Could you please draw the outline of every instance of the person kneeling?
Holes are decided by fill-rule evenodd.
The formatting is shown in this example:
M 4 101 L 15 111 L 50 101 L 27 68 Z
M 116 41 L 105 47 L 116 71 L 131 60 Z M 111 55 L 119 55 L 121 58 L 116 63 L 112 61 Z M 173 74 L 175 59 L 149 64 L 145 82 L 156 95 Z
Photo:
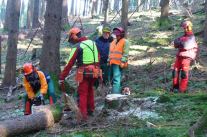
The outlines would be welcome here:
M 24 75 L 23 82 L 26 93 L 24 97 L 25 101 L 24 100 L 25 106 L 24 115 L 29 115 L 32 113 L 31 110 L 31 106 L 34 105 L 38 106 L 39 105 L 45 105 L 45 103 L 44 99 L 49 98 L 49 102 L 50 104 L 54 104 L 56 101 L 56 99 L 54 89 L 54 85 L 52 80 L 49 75 L 44 74 L 43 72 L 38 70 L 30 63 L 25 63 L 23 66 L 23 71 Z

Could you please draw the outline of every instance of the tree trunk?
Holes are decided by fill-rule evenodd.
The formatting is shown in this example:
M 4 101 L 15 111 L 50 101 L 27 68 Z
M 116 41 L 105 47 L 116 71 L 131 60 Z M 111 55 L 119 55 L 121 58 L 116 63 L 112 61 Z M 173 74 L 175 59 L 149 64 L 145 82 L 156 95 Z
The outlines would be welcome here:
M 109 9 L 108 11 L 109 0 L 105 0 L 104 3 L 104 23 L 106 24 L 108 21 L 108 17 Z
M 207 43 L 207 0 L 206 0 L 205 5 L 205 9 L 206 15 L 205 13 L 206 16 L 205 17 L 204 30 L 204 42 Z
M 2 49 L 1 46 L 2 39 L 0 35 L 0 73 L 1 75 L 1 55 L 2 51 L 1 50 Z
M 20 23 L 20 28 L 24 28 L 25 26 L 25 1 L 22 1 L 21 5 L 20 16 L 20 22 L 19 25 Z
M 72 0 L 71 4 L 70 15 L 74 15 L 74 5 L 75 1 L 73 0 Z
M 0 18 L 0 22 L 1 24 L 0 25 L 3 25 L 5 20 L 6 6 L 6 1 L 4 0 L 2 1 L 2 5 L 0 13 L 1 13 Z
M 97 12 L 97 0 L 92 0 L 92 8 L 91 12 L 92 20 L 96 14 L 97 16 L 96 10 Z
M 119 10 L 119 4 L 120 0 L 114 0 L 114 4 L 113 9 L 115 12 Z
M 122 26 L 125 31 L 125 35 L 127 38 L 127 34 L 128 22 L 128 0 L 122 0 L 122 7 L 121 22 Z
M 43 71 L 46 71 L 58 75 L 60 71 L 60 58 L 59 49 L 60 43 L 61 25 L 62 6 L 62 0 L 47 0 L 47 4 L 45 16 L 45 23 L 43 35 L 43 45 L 41 57 L 40 62 L 40 66 Z
M 0 135 L 1 137 L 12 136 L 17 136 L 21 135 L 25 133 L 30 133 L 34 131 L 37 131 L 42 130 L 46 128 L 51 127 L 53 126 L 55 122 L 59 121 L 61 117 L 61 110 L 59 107 L 51 106 L 37 106 L 36 109 L 38 109 L 33 114 L 26 116 L 19 117 L 13 120 L 8 120 L 0 122 Z
M 30 0 L 30 2 L 28 2 L 27 16 L 27 29 L 30 29 L 32 27 L 32 23 L 33 11 L 33 6 L 34 0 Z
M 161 0 L 160 3 L 161 10 L 161 14 L 160 18 L 163 19 L 168 19 L 169 9 L 169 0 Z
M 13 0 L 7 0 L 6 11 L 5 16 L 4 29 L 7 30 L 8 30 L 9 23 L 10 15 L 10 11 L 9 11 L 11 8 L 11 6 L 13 2 Z
M 46 7 L 46 3 L 45 0 L 41 0 L 40 3 L 41 3 L 40 14 L 39 16 L 41 20 L 44 16 L 45 11 Z
M 62 26 L 65 26 L 63 25 L 68 24 L 68 4 L 67 0 L 63 0 L 63 4 L 62 13 Z
M 83 16 L 86 16 L 87 10 L 87 0 L 84 0 L 84 5 Z
M 8 9 L 9 11 L 9 17 L 10 17 L 8 21 L 8 46 L 6 60 L 6 64 L 4 76 L 3 83 L 4 86 L 15 85 L 16 83 L 16 68 L 17 50 L 17 43 L 18 39 L 19 23 L 20 9 L 21 1 L 19 0 L 12 0 L 10 8 Z
M 35 0 L 34 3 L 33 15 L 32 28 L 38 28 L 39 26 L 39 0 Z

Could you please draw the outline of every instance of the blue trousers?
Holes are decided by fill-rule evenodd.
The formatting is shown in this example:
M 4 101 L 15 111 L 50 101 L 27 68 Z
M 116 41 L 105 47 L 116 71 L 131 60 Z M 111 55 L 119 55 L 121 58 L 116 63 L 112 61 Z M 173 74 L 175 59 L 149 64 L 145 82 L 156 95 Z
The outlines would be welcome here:
M 113 64 L 110 66 L 109 73 L 109 80 L 112 84 L 112 93 L 115 94 L 121 94 L 121 84 L 122 70 L 119 65 Z

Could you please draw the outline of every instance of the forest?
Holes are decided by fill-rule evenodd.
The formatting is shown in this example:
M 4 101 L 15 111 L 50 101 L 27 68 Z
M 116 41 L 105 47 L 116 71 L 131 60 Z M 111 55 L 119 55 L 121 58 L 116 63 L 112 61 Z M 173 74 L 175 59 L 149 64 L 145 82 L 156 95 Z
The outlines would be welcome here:
M 207 33 L 207 0 L 0 0 L 0 137 L 14 136 L 19 137 L 203 137 L 207 136 Z

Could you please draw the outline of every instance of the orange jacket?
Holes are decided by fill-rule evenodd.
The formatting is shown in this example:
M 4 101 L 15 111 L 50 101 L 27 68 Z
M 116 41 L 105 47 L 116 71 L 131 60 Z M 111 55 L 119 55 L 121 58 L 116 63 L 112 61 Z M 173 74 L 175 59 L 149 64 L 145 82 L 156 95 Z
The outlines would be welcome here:
M 47 92 L 48 88 L 48 86 L 44 73 L 40 71 L 37 71 L 40 81 L 41 86 L 40 90 L 40 94 L 41 92 L 44 96 Z M 35 94 L 30 84 L 26 79 L 24 76 L 23 81 L 23 83 L 27 94 L 29 99 L 33 99 L 35 96 Z
M 121 63 L 122 57 L 123 57 L 125 42 L 126 41 L 124 38 L 120 39 L 118 43 L 117 42 L 116 38 L 112 43 L 111 42 L 109 53 L 109 61 L 110 65 L 113 64 L 120 65 Z

